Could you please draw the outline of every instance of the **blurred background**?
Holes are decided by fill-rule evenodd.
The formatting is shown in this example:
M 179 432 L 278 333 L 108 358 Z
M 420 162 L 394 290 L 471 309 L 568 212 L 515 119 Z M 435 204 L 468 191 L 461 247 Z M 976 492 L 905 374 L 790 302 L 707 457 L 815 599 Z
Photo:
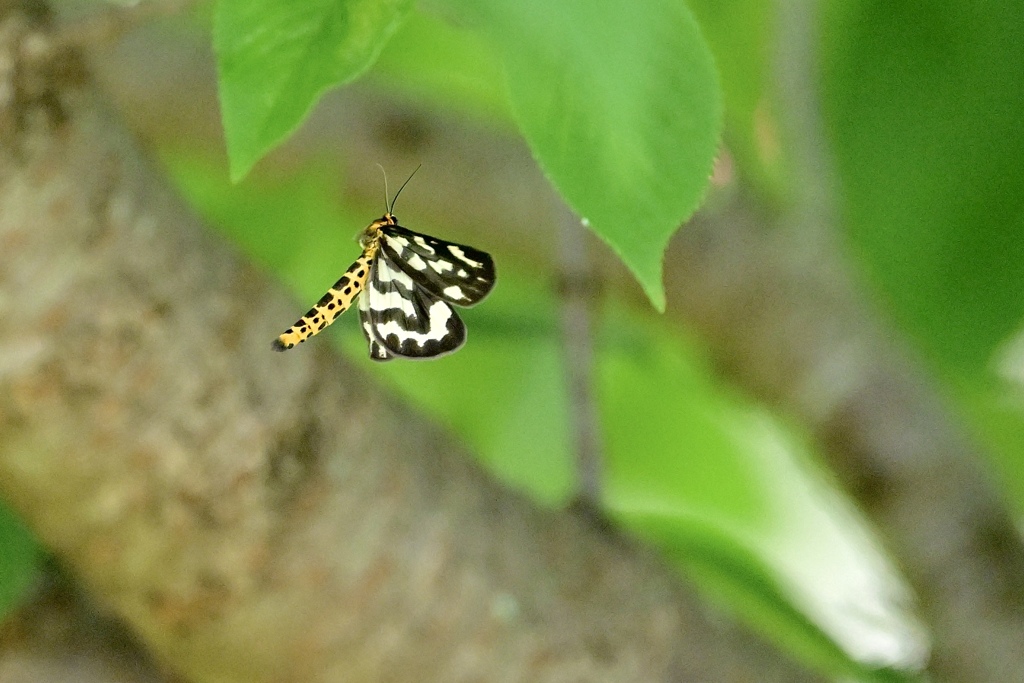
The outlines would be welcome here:
M 1020 2 L 958 2 L 689 0 L 715 58 L 725 98 L 725 133 L 705 203 L 672 240 L 665 258 L 667 312 L 658 314 L 615 254 L 573 219 L 534 161 L 508 108 L 500 64 L 481 38 L 417 9 L 392 39 L 371 71 L 353 85 L 327 94 L 297 134 L 236 185 L 228 180 L 207 6 L 148 23 L 89 53 L 90 64 L 110 102 L 199 215 L 293 293 L 298 317 L 358 255 L 357 233 L 383 210 L 382 164 L 395 187 L 422 163 L 394 211 L 408 228 L 483 249 L 496 257 L 500 283 L 486 303 L 464 313 L 470 340 L 460 352 L 435 362 L 371 364 L 355 316 L 344 316 L 311 343 L 333 345 L 396 395 L 458 435 L 494 475 L 548 507 L 595 495 L 612 520 L 654 545 L 712 600 L 833 680 L 919 680 L 937 636 L 957 611 L 935 567 L 950 555 L 928 554 L 983 490 L 998 506 L 991 542 L 1013 555 L 1024 496 L 1024 49 L 1024 8 Z M 0 610 L 13 611 L 29 594 L 46 553 L 0 506 Z M 101 10 L 103 3 L 61 2 L 56 5 L 66 19 Z M 988 566 L 964 545 L 964 565 Z

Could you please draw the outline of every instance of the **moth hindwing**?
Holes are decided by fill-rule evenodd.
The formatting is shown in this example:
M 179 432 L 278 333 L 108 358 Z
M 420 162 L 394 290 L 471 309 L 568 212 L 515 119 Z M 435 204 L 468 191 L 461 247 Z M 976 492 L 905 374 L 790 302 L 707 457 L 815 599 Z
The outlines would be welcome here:
M 361 324 L 373 360 L 384 361 L 399 357 L 418 359 L 439 357 L 455 351 L 466 341 L 466 329 L 452 305 L 471 306 L 480 302 L 493 288 L 496 277 L 493 259 L 485 252 L 411 231 L 401 226 L 390 211 L 369 225 L 362 235 L 363 254 L 313 308 L 273 342 L 275 350 L 287 350 L 316 334 L 332 322 L 358 298 Z
M 360 314 L 363 330 L 370 346 L 371 359 L 388 360 L 396 356 L 408 358 L 432 358 L 448 354 L 460 348 L 467 338 L 463 322 L 450 304 L 420 286 L 381 251 L 374 261 L 369 281 L 360 302 Z

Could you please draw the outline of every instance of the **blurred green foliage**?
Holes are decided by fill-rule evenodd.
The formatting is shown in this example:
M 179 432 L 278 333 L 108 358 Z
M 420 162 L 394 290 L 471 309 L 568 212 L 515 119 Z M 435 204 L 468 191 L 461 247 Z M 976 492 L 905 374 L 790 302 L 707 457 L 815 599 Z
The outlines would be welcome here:
M 826 105 L 842 181 L 846 227 L 868 270 L 901 322 L 938 363 L 960 374 L 985 371 L 997 346 L 1019 329 L 1024 318 L 1024 121 L 1024 4 L 1009 2 L 907 4 L 882 0 L 857 3 L 856 11 L 848 8 L 840 26 L 831 25 L 823 52 L 827 60 Z
M 568 203 L 628 265 L 658 310 L 663 310 L 662 257 L 670 236 L 696 209 L 706 191 L 721 132 L 721 95 L 711 55 L 686 5 L 675 0 L 648 0 L 642 4 L 533 0 L 438 0 L 437 10 L 479 33 L 460 45 L 449 28 L 439 30 L 437 37 L 412 29 L 403 38 L 421 37 L 442 50 L 449 63 L 442 70 L 437 50 L 412 49 L 424 57 L 425 68 L 407 62 L 405 84 L 415 83 L 419 92 L 448 78 L 421 81 L 413 74 L 467 73 L 444 91 L 457 94 L 460 87 L 494 105 L 493 88 L 478 88 L 483 73 L 505 91 L 515 120 L 543 170 Z M 298 4 L 285 0 L 219 0 L 215 24 L 222 109 L 233 178 L 241 178 L 258 158 L 297 127 L 327 86 L 344 83 L 363 71 L 386 43 L 411 4 L 406 0 L 325 0 Z M 505 78 L 497 78 L 491 65 L 501 61 Z
M 1006 368 L 1024 367 L 1024 350 L 1006 357 L 1024 330 L 1024 125 L 1024 3 L 987 0 L 977 3 L 910 3 L 864 0 L 831 3 L 823 42 L 825 110 L 835 145 L 834 155 L 840 175 L 844 224 L 862 269 L 884 305 L 917 344 L 997 458 L 1012 503 L 1024 513 L 1024 374 Z
M 305 0 L 299 3 L 288 0 L 218 0 L 214 18 L 214 40 L 218 61 L 220 99 L 232 177 L 237 180 L 244 176 L 260 158 L 294 131 L 327 89 L 352 80 L 371 66 L 412 5 L 412 0 Z

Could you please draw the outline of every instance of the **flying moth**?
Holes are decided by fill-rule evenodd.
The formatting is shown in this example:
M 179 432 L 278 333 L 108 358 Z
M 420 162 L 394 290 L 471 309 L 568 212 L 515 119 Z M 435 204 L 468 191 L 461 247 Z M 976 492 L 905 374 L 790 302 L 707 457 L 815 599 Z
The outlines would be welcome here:
M 362 329 L 369 346 L 370 358 L 376 361 L 387 361 L 397 357 L 416 359 L 434 358 L 454 352 L 466 342 L 466 329 L 454 306 L 470 307 L 482 301 L 494 287 L 496 275 L 492 257 L 481 250 L 418 233 L 401 226 L 393 212 L 395 202 L 411 175 L 388 205 L 386 200 L 384 215 L 370 223 L 358 238 L 363 253 L 311 309 L 273 342 L 274 350 L 286 351 L 322 331 L 357 300 Z

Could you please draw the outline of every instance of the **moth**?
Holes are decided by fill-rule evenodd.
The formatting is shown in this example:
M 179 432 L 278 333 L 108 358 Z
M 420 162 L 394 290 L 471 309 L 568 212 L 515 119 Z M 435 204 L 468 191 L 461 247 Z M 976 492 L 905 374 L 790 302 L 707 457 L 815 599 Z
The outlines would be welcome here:
M 394 203 L 409 180 L 405 181 L 382 216 L 369 224 L 358 238 L 363 253 L 311 309 L 273 342 L 274 350 L 286 351 L 322 331 L 357 300 L 362 329 L 369 346 L 370 359 L 386 362 L 395 358 L 424 359 L 443 356 L 458 350 L 466 342 L 466 329 L 454 306 L 470 307 L 482 301 L 495 286 L 496 274 L 492 257 L 486 252 L 412 231 L 400 225 L 393 211 Z

